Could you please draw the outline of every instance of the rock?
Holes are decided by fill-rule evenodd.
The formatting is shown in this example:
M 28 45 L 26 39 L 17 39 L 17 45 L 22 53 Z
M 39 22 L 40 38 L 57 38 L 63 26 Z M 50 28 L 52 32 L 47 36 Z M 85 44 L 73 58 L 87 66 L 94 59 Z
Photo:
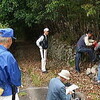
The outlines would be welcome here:
M 30 87 L 32 88 L 28 88 L 24 90 L 21 91 L 27 92 L 27 95 L 23 96 L 20 96 L 20 100 L 46 100 L 47 92 L 48 88 L 46 87 Z
M 92 67 L 91 69 L 91 73 L 96 74 L 97 70 L 96 72 L 96 68 Z
M 87 68 L 86 73 L 86 75 L 89 75 L 91 73 L 91 69 L 89 68 Z
M 98 65 L 95 65 L 91 68 L 87 68 L 86 72 L 86 76 L 87 74 L 93 81 L 95 79 L 97 75 L 97 71 Z
M 98 67 L 99 66 L 95 64 L 92 68 L 93 68 L 97 69 Z
M 71 46 L 59 40 L 58 38 L 56 39 L 52 37 L 51 38 L 49 41 L 50 45 L 49 44 L 48 54 L 51 58 L 62 61 L 65 61 L 67 63 L 65 64 L 69 66 L 71 64 L 68 62 L 74 63 L 75 53 L 75 47 L 71 45 Z
M 75 94 L 73 98 L 70 99 L 72 100 L 86 100 L 86 97 L 83 93 L 79 92 L 75 92 Z

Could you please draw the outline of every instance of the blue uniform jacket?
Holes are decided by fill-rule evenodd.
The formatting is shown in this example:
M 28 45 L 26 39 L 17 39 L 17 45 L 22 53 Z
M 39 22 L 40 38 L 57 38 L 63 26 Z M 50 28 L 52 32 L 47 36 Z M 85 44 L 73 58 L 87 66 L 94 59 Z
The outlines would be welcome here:
M 70 100 L 71 96 L 72 95 L 66 95 L 66 91 L 65 86 L 60 80 L 59 78 L 53 78 L 50 80 L 49 87 L 47 97 L 47 99 L 45 100 Z
M 7 96 L 12 95 L 12 91 L 11 86 L 12 84 L 16 86 L 21 86 L 21 72 L 19 68 L 18 64 L 13 56 L 4 46 L 0 45 L 0 68 L 3 70 L 4 74 L 5 75 L 0 75 L 0 78 L 3 79 L 4 83 L 0 82 L 0 87 L 3 87 L 4 88 L 4 92 L 3 92 L 2 96 Z

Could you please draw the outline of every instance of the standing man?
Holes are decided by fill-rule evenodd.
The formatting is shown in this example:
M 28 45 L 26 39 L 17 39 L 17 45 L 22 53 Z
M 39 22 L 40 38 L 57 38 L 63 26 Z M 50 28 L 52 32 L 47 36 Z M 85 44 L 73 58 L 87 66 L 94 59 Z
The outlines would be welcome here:
M 17 90 L 20 85 L 21 87 L 21 72 L 19 68 L 18 64 L 15 58 L 14 57 L 8 50 L 10 47 L 12 43 L 12 38 L 15 39 L 13 31 L 13 29 L 9 28 L 3 28 L 5 29 L 0 29 L 0 89 L 2 93 L 1 92 L 0 100 L 19 100 L 18 93 L 17 95 L 18 90 Z
M 75 64 L 75 68 L 77 72 L 81 72 L 80 71 L 79 65 L 82 53 L 86 52 L 87 53 L 89 54 L 91 61 L 92 62 L 94 58 L 94 53 L 93 49 L 92 49 L 89 47 L 93 45 L 97 42 L 95 41 L 91 39 L 90 39 L 93 35 L 92 31 L 90 29 L 89 31 L 88 29 L 87 34 L 81 36 L 81 37 L 78 41 L 76 47 L 76 51 Z
M 44 29 L 44 33 L 36 42 L 36 43 L 40 50 L 41 60 L 41 69 L 43 73 L 47 73 L 46 66 L 47 52 L 48 44 L 48 40 L 47 36 L 49 33 L 49 29 L 47 28 Z
M 67 82 L 65 81 L 70 79 L 69 76 L 70 78 L 70 74 L 68 70 L 62 70 L 59 74 L 58 72 L 58 77 L 54 78 L 51 79 L 49 84 L 47 98 L 46 100 L 71 100 L 71 94 L 67 94 L 66 96 L 66 88 L 64 84 L 64 82 Z

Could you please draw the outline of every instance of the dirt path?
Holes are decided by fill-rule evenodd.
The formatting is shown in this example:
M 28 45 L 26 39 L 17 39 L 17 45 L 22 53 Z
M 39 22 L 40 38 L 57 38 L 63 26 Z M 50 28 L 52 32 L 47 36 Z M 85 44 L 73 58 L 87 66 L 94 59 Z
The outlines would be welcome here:
M 40 66 L 40 59 L 39 50 L 35 44 L 33 41 L 33 43 L 31 42 L 19 42 L 16 44 L 15 55 L 22 70 L 23 82 L 23 84 L 24 88 L 37 86 L 48 86 L 49 81 L 52 77 L 56 77 L 58 72 L 62 69 L 64 68 L 65 69 L 69 70 L 71 73 L 71 78 L 70 82 L 78 85 L 79 87 L 78 91 L 79 91 L 85 94 L 87 98 L 87 100 L 100 100 L 100 86 L 94 85 L 93 86 L 92 82 L 89 77 L 85 75 L 85 72 L 83 72 L 80 74 L 75 73 L 74 69 L 73 67 L 69 67 L 67 66 L 62 62 L 57 61 L 48 59 L 47 69 L 48 68 L 49 68 L 48 72 L 50 73 L 46 74 L 41 73 Z

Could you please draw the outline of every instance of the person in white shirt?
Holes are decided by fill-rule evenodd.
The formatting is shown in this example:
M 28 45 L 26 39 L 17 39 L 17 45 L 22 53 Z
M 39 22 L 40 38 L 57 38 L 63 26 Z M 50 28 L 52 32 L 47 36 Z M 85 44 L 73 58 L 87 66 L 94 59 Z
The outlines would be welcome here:
M 93 35 L 92 31 L 90 29 L 89 31 L 88 29 L 87 34 L 81 36 L 81 37 L 78 41 L 76 47 L 76 51 L 75 64 L 75 68 L 77 72 L 81 72 L 80 71 L 79 65 L 82 53 L 86 52 L 87 53 L 89 54 L 91 62 L 95 59 L 94 54 L 94 53 L 93 49 L 89 48 L 91 46 L 95 44 L 97 42 L 94 40 L 90 39 Z
M 47 36 L 49 33 L 49 28 L 45 28 L 44 30 L 44 34 L 41 36 L 40 37 L 36 42 L 36 44 L 39 48 L 40 49 L 41 61 L 41 69 L 43 73 L 47 73 L 46 66 L 47 52 L 48 44 L 48 40 Z

